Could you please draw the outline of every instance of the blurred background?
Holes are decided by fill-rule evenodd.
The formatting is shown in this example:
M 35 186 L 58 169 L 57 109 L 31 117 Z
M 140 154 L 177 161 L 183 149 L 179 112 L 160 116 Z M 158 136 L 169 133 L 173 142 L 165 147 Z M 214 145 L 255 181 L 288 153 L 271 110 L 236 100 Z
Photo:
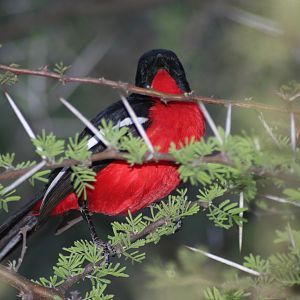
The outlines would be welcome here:
M 55 63 L 62 61 L 66 65 L 71 65 L 68 75 L 101 77 L 133 83 L 138 59 L 145 51 L 155 48 L 165 48 L 173 50 L 183 62 L 190 85 L 196 94 L 221 98 L 242 100 L 246 99 L 278 106 L 282 104 L 276 93 L 281 85 L 300 78 L 300 17 L 300 1 L 296 0 L 231 0 L 174 1 L 162 0 L 124 0 L 96 1 L 62 0 L 58 1 L 36 0 L 0 0 L 0 63 L 5 64 L 15 63 L 27 68 L 37 69 L 46 66 L 52 70 Z M 173 236 L 163 238 L 159 244 L 147 247 L 147 261 L 139 265 L 128 265 L 129 279 L 120 279 L 113 282 L 109 289 L 119 299 L 182 299 L 182 291 L 187 288 L 194 292 L 186 299 L 202 299 L 197 290 L 202 284 L 188 283 L 176 287 L 176 296 L 172 285 L 159 286 L 154 284 L 150 272 L 145 271 L 145 266 L 159 259 L 162 265 L 170 261 L 178 262 L 178 251 L 182 245 L 203 245 L 213 253 L 238 261 L 249 252 L 267 255 L 272 249 L 273 231 L 284 227 L 284 222 L 279 216 L 252 213 L 245 228 L 243 252 L 239 253 L 237 228 L 226 231 L 215 228 L 203 214 L 185 220 L 181 230 Z M 69 137 L 82 130 L 82 124 L 60 104 L 58 97 L 65 97 L 90 118 L 110 104 L 118 100 L 117 92 L 105 86 L 70 84 L 64 86 L 50 79 L 24 76 L 9 91 L 23 111 L 37 133 L 44 128 L 60 137 Z M 76 239 L 89 238 L 86 226 L 80 224 L 60 236 L 53 236 L 57 220 L 52 220 L 48 225 L 28 241 L 29 248 L 20 272 L 31 279 L 52 274 L 51 266 L 55 263 L 58 254 L 64 246 L 70 246 Z M 4 97 L 0 92 L 0 153 L 15 152 L 18 160 L 37 159 L 32 146 Z M 233 109 L 233 129 L 235 133 L 260 129 L 256 111 Z M 97 216 L 96 221 L 99 234 L 104 237 L 110 233 L 110 222 L 116 218 Z M 226 109 L 220 106 L 207 106 L 218 126 L 224 126 Z M 33 195 L 38 188 L 24 184 L 18 191 L 25 199 Z M 265 115 L 275 124 L 283 124 L 287 121 L 284 115 Z M 191 187 L 190 199 L 194 200 L 198 187 Z M 14 293 L 8 291 L 4 299 L 15 299 Z M 168 276 L 173 276 L 167 266 L 161 270 Z M 10 204 L 10 212 L 15 211 L 19 203 Z M 7 213 L 1 212 L 1 221 L 7 217 Z M 16 252 L 11 258 L 19 257 Z

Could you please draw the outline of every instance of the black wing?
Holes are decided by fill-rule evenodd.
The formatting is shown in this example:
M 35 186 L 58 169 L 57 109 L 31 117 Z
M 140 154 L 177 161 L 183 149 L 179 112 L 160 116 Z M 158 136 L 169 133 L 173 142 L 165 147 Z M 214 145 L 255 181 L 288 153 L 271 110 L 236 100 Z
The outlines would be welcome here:
M 44 199 L 40 210 L 39 221 L 39 225 L 48 219 L 47 218 L 53 209 L 69 194 L 74 191 L 71 179 L 71 172 L 69 168 L 54 169 L 49 176 L 49 182 L 45 190 Z M 125 120 L 131 120 L 122 102 L 118 101 L 100 113 L 90 121 L 98 128 L 103 117 L 107 121 L 112 121 L 114 125 L 120 125 L 121 122 Z M 150 125 L 149 114 L 150 109 L 153 105 L 153 101 L 150 97 L 136 94 L 132 94 L 127 98 L 130 104 L 136 113 L 138 117 L 143 118 L 143 126 L 146 130 Z M 111 160 L 103 161 L 93 164 L 93 168 L 97 172 L 109 164 Z M 93 153 L 96 153 L 105 150 L 105 146 L 100 141 L 90 149 Z M 87 135 L 90 139 L 94 138 L 92 132 L 87 128 L 85 128 L 80 135 L 80 140 Z M 134 124 L 127 125 L 129 130 L 134 136 L 138 136 L 138 133 Z M 127 121 L 122 123 L 128 123 Z

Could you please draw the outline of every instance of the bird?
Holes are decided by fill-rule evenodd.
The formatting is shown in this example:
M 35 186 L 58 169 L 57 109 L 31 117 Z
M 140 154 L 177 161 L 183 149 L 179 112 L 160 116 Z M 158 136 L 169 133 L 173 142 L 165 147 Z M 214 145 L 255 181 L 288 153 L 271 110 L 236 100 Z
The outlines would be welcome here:
M 181 183 L 177 165 L 173 162 L 147 162 L 141 165 L 131 165 L 125 161 L 115 160 L 94 162 L 92 168 L 96 173 L 95 182 L 92 183 L 94 189 L 89 189 L 87 193 L 87 200 L 78 199 L 73 187 L 70 168 L 66 167 L 53 170 L 49 177 L 49 181 L 45 188 L 16 213 L 0 226 L 0 261 L 21 241 L 20 227 L 27 225 L 28 230 L 33 231 L 44 223 L 52 216 L 61 215 L 65 216 L 66 220 L 63 224 L 67 229 L 72 222 L 72 212 L 78 212 L 87 223 L 91 232 L 92 240 L 97 244 L 99 239 L 91 219 L 91 214 L 103 214 L 113 216 L 136 212 L 169 195 Z M 158 147 L 160 153 L 167 153 L 172 142 L 178 150 L 185 143 L 192 140 L 200 141 L 205 133 L 205 119 L 197 103 L 182 101 L 162 101 L 161 98 L 133 93 L 126 98 L 136 114 L 138 122 L 143 126 L 149 139 L 154 147 Z M 172 50 L 162 49 L 154 49 L 143 54 L 138 61 L 135 82 L 136 87 L 148 88 L 165 93 L 179 95 L 190 94 L 191 90 L 182 65 L 176 54 Z M 103 119 L 119 127 L 126 126 L 133 136 L 139 136 L 136 126 L 130 117 L 121 100 L 116 102 L 94 117 L 91 122 L 97 129 Z M 88 136 L 88 148 L 93 153 L 104 151 L 106 146 L 95 137 L 89 129 L 85 128 L 79 136 L 80 140 Z

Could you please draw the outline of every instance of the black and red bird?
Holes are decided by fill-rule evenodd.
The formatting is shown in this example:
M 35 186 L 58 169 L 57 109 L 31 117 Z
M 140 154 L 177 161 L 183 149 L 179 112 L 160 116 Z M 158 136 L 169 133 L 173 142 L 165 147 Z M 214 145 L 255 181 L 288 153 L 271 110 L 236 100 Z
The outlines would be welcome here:
M 34 229 L 38 223 L 42 224 L 51 215 L 64 215 L 73 210 L 81 211 L 85 219 L 92 213 L 100 213 L 108 215 L 126 214 L 128 210 L 135 212 L 166 196 L 174 190 L 180 182 L 179 174 L 177 170 L 178 166 L 171 162 L 149 162 L 142 165 L 131 166 L 123 161 L 111 160 L 94 163 L 93 168 L 97 172 L 94 188 L 88 191 L 87 201 L 80 201 L 75 194 L 71 180 L 71 172 L 69 168 L 57 169 L 51 173 L 49 183 L 38 197 L 27 204 L 18 212 L 0 227 L 0 246 L 6 246 L 7 250 L 0 251 L 0 260 L 8 253 L 8 242 L 14 240 L 16 244 L 21 238 L 19 231 L 20 227 L 27 223 Z M 168 152 L 171 141 L 178 147 L 188 139 L 200 140 L 205 132 L 205 120 L 197 104 L 190 102 L 180 102 L 170 101 L 166 103 L 157 98 L 132 93 L 127 99 L 134 110 L 154 147 L 158 146 L 162 153 Z M 146 53 L 139 59 L 135 81 L 136 86 L 144 88 L 151 88 L 155 90 L 171 94 L 182 94 L 191 92 L 183 67 L 175 53 L 169 50 L 157 49 Z M 122 102 L 119 101 L 98 114 L 91 122 L 98 128 L 102 119 L 110 121 L 118 127 L 127 126 L 134 136 L 138 136 L 137 130 Z M 93 153 L 103 151 L 106 147 L 85 127 L 79 138 L 89 136 L 88 147 Z

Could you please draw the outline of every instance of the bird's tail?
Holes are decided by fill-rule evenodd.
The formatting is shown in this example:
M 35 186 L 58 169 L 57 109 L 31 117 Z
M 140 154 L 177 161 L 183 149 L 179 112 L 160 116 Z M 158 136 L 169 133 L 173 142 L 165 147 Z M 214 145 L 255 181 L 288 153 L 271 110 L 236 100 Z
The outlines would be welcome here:
M 22 235 L 21 230 L 23 227 L 26 232 L 26 236 L 33 232 L 38 222 L 38 217 L 31 212 L 36 203 L 42 198 L 42 194 L 40 194 L 35 197 L 26 203 L 14 214 L 7 219 L 0 227 L 0 262 L 10 253 L 15 249 L 22 240 Z

